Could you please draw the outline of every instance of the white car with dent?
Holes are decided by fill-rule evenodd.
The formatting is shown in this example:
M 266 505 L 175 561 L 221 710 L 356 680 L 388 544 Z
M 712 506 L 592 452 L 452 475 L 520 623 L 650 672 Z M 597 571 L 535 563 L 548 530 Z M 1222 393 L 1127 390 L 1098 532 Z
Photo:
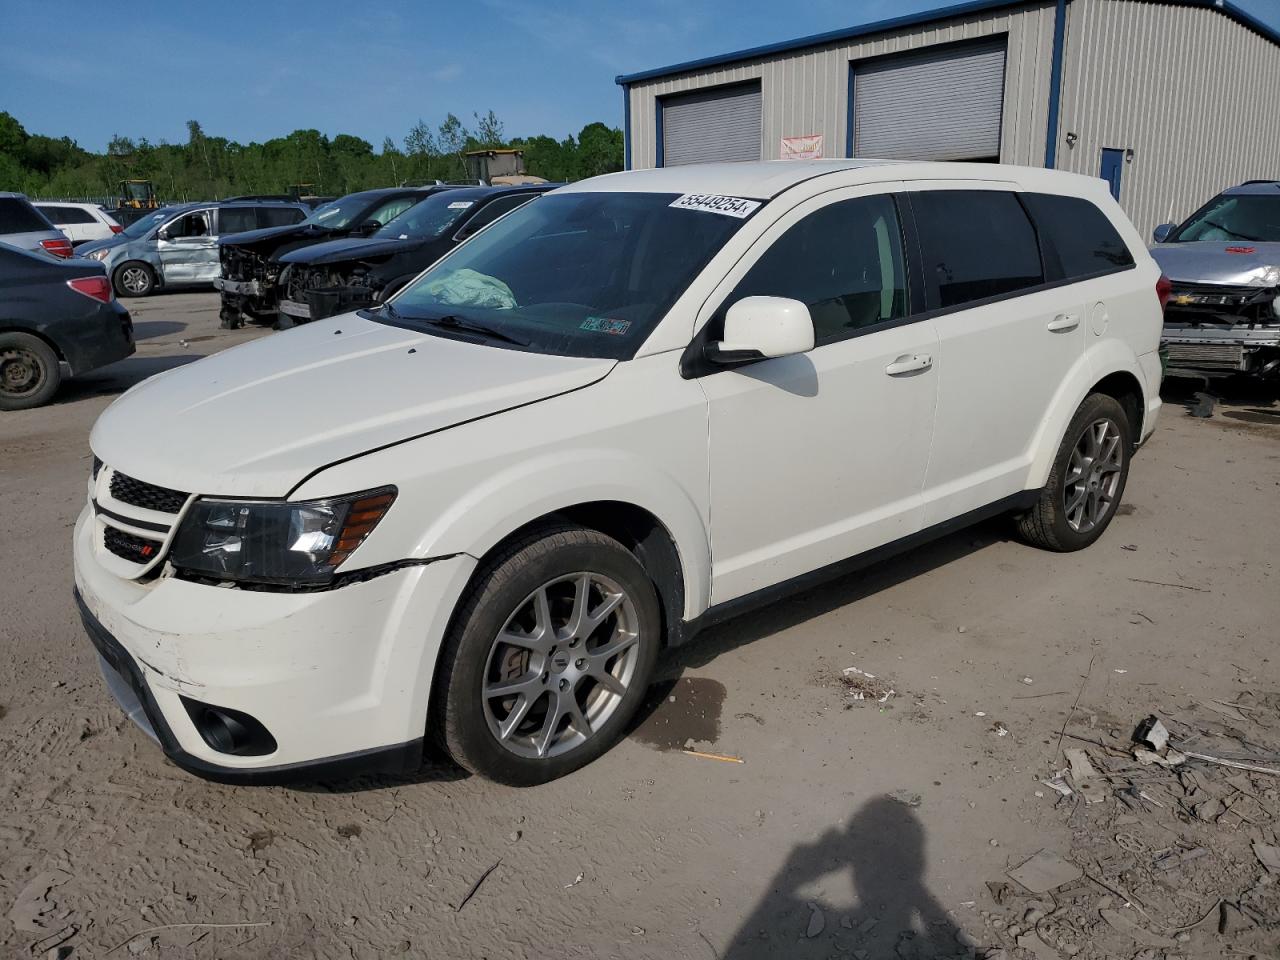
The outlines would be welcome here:
M 81 612 L 115 696 L 177 765 L 231 782 L 272 782 L 416 767 L 429 736 L 467 769 L 511 784 L 536 784 L 599 757 L 627 730 L 663 647 L 686 642 L 704 625 L 993 514 L 1011 513 L 1026 540 L 1054 550 L 1082 549 L 1102 534 L 1120 502 L 1132 452 L 1152 433 L 1159 412 L 1161 301 L 1168 285 L 1101 180 L 1002 166 L 846 160 L 701 165 L 608 175 L 558 189 L 505 216 L 425 271 L 386 304 L 238 347 L 148 380 L 118 399 L 94 426 L 88 502 L 75 528 L 75 579 Z

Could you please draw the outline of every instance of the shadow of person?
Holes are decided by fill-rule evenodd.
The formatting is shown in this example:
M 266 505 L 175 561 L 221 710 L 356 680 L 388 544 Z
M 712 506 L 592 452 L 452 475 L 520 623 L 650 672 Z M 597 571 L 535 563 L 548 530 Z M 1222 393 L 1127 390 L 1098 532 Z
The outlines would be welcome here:
M 829 957 L 834 946 L 839 953 L 865 957 L 916 960 L 969 954 L 956 940 L 958 930 L 924 885 L 925 837 L 923 826 L 907 806 L 885 797 L 870 800 L 844 827 L 830 830 L 812 843 L 796 846 L 722 954 L 724 960 L 761 960 L 778 957 Z M 851 882 L 857 900 L 851 911 L 832 905 L 823 898 L 845 899 L 845 878 Z M 821 911 L 821 932 L 808 936 L 819 924 L 813 910 Z

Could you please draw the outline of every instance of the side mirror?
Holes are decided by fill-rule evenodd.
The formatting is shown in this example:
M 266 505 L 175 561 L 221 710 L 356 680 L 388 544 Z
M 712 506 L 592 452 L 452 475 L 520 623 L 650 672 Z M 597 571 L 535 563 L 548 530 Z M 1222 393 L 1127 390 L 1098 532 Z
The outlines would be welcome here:
M 1170 223 L 1164 223 L 1155 227 L 1153 231 L 1153 239 L 1155 243 L 1164 243 L 1177 225 Z
M 369 235 L 374 233 L 384 225 L 375 219 L 370 219 L 361 224 L 359 231 L 362 235 Z
M 706 345 L 706 356 L 709 361 L 721 365 L 737 365 L 758 360 L 805 353 L 813 349 L 815 340 L 813 323 L 807 306 L 803 302 L 787 298 L 767 296 L 752 296 L 738 301 L 727 310 L 724 323 L 724 340 Z

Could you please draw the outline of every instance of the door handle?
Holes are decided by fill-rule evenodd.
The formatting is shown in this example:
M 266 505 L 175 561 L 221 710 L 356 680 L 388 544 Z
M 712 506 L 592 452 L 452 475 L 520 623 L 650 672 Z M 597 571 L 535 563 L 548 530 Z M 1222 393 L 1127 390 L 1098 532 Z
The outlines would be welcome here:
M 1063 332 L 1073 330 L 1079 326 L 1080 318 L 1078 314 L 1059 314 L 1047 324 L 1047 330 L 1054 332 Z
M 901 356 L 885 368 L 886 375 L 898 376 L 929 369 L 932 365 L 931 355 L 923 354 Z

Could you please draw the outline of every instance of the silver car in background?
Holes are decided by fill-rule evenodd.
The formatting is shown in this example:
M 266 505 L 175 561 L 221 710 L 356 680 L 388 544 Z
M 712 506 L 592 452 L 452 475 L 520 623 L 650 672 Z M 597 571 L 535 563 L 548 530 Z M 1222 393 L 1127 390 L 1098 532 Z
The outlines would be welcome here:
M 1221 193 L 1180 225 L 1164 224 L 1156 228 L 1151 253 L 1171 283 L 1162 339 L 1169 374 L 1208 377 L 1242 374 L 1258 377 L 1280 377 L 1280 181 L 1251 181 Z
M 64 258 L 72 255 L 72 241 L 54 226 L 22 193 L 0 192 L 0 242 L 25 251 L 41 252 Z
M 218 236 L 267 227 L 290 225 L 302 221 L 311 210 L 304 204 L 270 200 L 192 203 L 167 207 L 147 214 L 110 239 L 88 243 L 76 249 L 77 255 L 97 260 L 104 264 L 119 297 L 142 297 L 162 288 L 212 284 L 220 275 Z

